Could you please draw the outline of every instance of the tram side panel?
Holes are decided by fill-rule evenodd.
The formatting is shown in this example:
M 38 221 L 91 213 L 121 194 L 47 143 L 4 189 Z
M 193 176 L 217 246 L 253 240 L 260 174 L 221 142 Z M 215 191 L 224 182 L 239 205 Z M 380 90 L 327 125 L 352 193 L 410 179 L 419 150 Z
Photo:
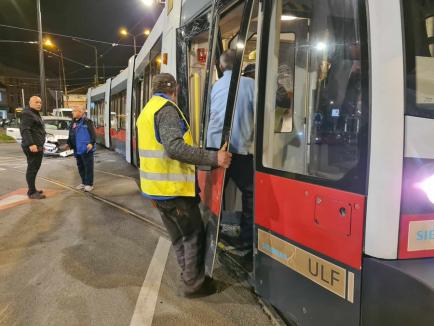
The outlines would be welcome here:
M 366 197 L 366 171 L 368 131 L 369 94 L 366 86 L 367 48 L 366 31 L 360 30 L 366 27 L 365 9 L 357 1 L 313 2 L 309 5 L 302 1 L 283 0 L 264 2 L 261 40 L 258 67 L 255 194 L 256 249 L 254 258 L 256 291 L 267 299 L 288 319 L 299 325 L 360 325 L 363 246 Z

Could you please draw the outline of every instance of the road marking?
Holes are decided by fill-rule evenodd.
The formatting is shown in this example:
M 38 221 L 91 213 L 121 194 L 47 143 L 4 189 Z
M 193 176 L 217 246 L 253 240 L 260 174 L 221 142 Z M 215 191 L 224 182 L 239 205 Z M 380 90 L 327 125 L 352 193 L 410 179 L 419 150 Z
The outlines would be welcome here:
M 26 203 L 30 203 L 32 200 L 28 198 L 27 193 L 27 189 L 25 188 L 20 188 L 13 192 L 0 196 L 0 211 L 10 208 L 18 206 Z M 44 193 L 48 199 L 49 198 L 52 197 L 58 194 L 61 190 L 48 189 L 44 189 Z
M 165 267 L 171 243 L 167 239 L 160 237 L 149 267 L 137 301 L 134 313 L 131 321 L 130 326 L 151 326 L 154 315 L 155 309 L 162 277 Z
M 27 195 L 22 195 L 16 194 L 18 195 L 13 195 L 0 200 L 0 207 L 13 204 L 21 201 L 29 199 Z
M 2 168 L 0 168 L 0 171 L 6 171 L 6 169 Z

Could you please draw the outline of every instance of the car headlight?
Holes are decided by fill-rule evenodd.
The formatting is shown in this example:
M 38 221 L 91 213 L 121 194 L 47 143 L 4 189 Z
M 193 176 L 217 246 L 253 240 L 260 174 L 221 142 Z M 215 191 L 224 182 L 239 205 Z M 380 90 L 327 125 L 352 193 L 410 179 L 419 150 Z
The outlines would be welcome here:
M 57 142 L 56 138 L 55 137 L 53 134 L 47 133 L 46 136 L 46 141 L 51 142 Z

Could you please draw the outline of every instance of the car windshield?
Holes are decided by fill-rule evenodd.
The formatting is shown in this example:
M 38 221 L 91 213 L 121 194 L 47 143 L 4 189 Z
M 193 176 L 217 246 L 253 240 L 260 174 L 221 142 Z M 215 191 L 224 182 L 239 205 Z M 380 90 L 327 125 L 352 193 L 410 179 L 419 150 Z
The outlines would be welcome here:
M 72 112 L 73 111 L 62 111 L 62 116 L 71 118 L 73 117 Z
M 71 126 L 71 121 L 67 120 L 55 120 L 51 119 L 49 120 L 45 120 L 45 129 L 50 130 L 69 130 L 70 124 Z

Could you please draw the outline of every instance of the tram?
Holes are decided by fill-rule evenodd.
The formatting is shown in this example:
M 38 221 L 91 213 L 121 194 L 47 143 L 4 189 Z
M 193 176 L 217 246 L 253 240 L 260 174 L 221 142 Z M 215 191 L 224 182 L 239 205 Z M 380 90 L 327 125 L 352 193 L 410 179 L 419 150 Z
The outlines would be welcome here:
M 236 56 L 227 103 L 222 142 L 229 141 L 241 70 L 248 64 L 255 63 L 255 104 L 254 265 L 252 277 L 256 293 L 272 304 L 288 323 L 296 325 L 406 325 L 434 325 L 434 0 L 215 0 L 169 1 L 141 51 L 117 77 L 88 92 L 88 110 L 97 127 L 100 143 L 119 152 L 136 167 L 138 163 L 135 120 L 151 94 L 150 83 L 152 76 L 161 71 L 176 75 L 179 85 L 178 104 L 190 121 L 196 146 L 205 146 L 212 84 L 221 76 L 216 60 L 225 49 L 234 48 Z M 217 234 L 223 210 L 238 210 L 237 193 L 228 196 L 224 183 L 224 170 L 201 168 L 198 172 L 202 203 L 210 215 L 210 223 Z M 282 88 L 291 103 L 289 107 L 280 106 L 277 95 Z M 212 273 L 213 259 L 211 255 L 208 273 Z M 217 246 L 211 237 L 209 246 Z

